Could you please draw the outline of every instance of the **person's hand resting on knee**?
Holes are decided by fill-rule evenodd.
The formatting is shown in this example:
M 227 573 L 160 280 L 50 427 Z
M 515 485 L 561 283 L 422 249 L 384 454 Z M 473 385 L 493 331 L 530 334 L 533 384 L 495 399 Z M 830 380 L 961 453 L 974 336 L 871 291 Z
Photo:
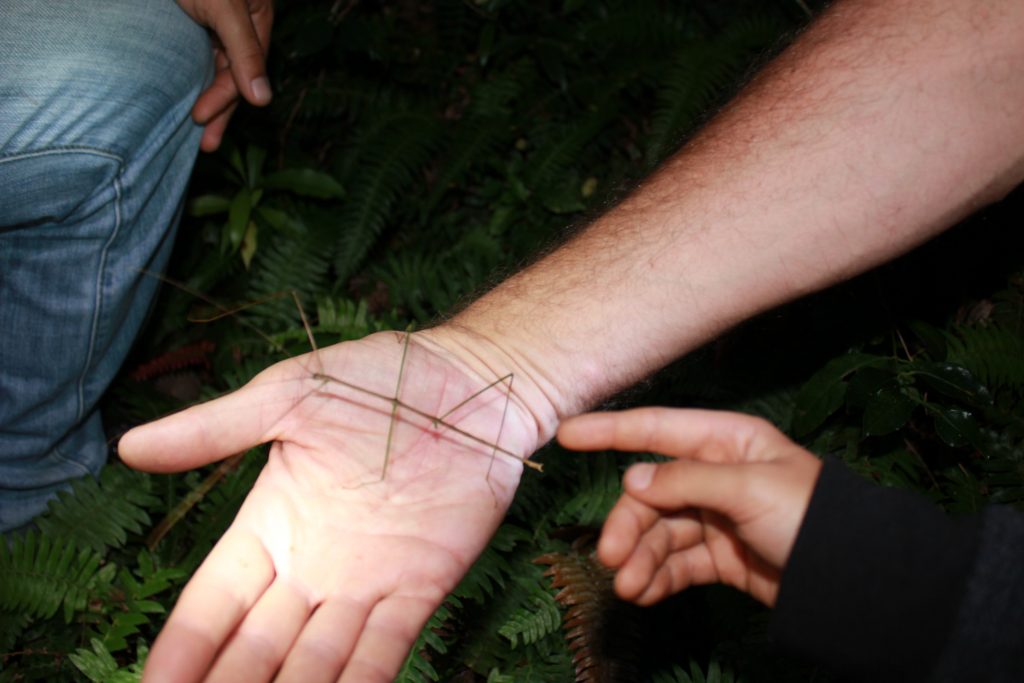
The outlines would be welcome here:
M 624 479 L 625 491 L 607 518 L 598 546 L 598 559 L 616 571 L 615 588 L 620 597 L 647 606 L 694 584 L 723 583 L 743 590 L 767 605 L 775 604 L 782 572 L 792 549 L 821 467 L 821 462 L 762 419 L 734 413 L 660 408 L 644 408 L 620 412 L 591 413 L 564 421 L 557 435 L 562 445 L 575 450 L 611 449 L 660 453 L 677 459 L 659 464 L 641 463 L 629 468 Z

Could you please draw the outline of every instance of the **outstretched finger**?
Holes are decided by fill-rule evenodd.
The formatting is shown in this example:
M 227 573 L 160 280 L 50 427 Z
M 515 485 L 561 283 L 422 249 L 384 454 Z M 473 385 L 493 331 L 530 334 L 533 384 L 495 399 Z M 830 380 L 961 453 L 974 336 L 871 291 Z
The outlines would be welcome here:
M 195 468 L 230 456 L 276 438 L 275 427 L 303 397 L 304 388 L 300 379 L 276 381 L 255 381 L 228 395 L 194 406 L 151 423 L 135 427 L 122 436 L 118 446 L 119 455 L 130 467 L 151 472 L 174 472 Z
M 785 441 L 785 437 L 767 422 L 761 419 L 737 413 L 692 409 L 677 409 L 649 407 L 617 412 L 591 413 L 570 418 L 559 425 L 558 438 L 563 446 L 576 450 L 593 450 L 608 449 L 637 452 L 652 452 L 675 457 L 699 458 L 711 462 L 737 462 L 750 456 L 750 446 L 755 438 Z
M 283 662 L 291 646 L 310 616 L 312 605 L 307 595 L 288 581 L 278 577 L 263 594 L 251 609 L 222 648 L 205 683 L 231 683 L 235 681 L 248 681 L 255 683 L 270 681 Z
M 383 599 L 373 608 L 356 645 L 339 679 L 339 683 L 390 683 L 394 679 L 425 623 L 439 604 L 426 598 L 391 596 Z
M 328 599 L 317 607 L 288 654 L 274 682 L 279 683 L 332 683 L 338 679 L 345 663 L 349 658 L 369 613 L 370 605 L 338 597 Z
M 216 546 L 187 585 L 155 643 L 147 661 L 144 674 L 144 683 L 189 683 L 202 680 L 221 647 L 273 580 L 274 570 L 271 560 L 259 540 L 248 533 L 233 533 L 230 529 Z

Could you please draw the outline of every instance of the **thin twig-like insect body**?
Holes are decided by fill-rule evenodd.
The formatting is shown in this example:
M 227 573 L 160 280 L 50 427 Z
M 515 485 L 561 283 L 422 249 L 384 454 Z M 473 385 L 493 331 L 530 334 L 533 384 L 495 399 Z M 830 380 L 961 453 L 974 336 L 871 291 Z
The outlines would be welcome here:
M 514 377 L 513 373 L 506 374 L 491 382 L 438 416 L 403 401 L 400 397 L 410 345 L 413 334 L 411 325 L 403 334 L 403 348 L 394 395 L 388 395 L 327 373 L 320 361 L 319 352 L 312 328 L 296 292 L 290 291 L 271 296 L 259 301 L 229 308 L 193 288 L 165 276 L 145 271 L 147 275 L 157 278 L 196 297 L 220 311 L 217 315 L 192 322 L 211 322 L 234 314 L 263 302 L 291 295 L 298 311 L 318 369 L 310 377 L 322 385 L 335 384 L 390 404 L 390 417 L 380 478 L 376 481 L 384 481 L 391 459 L 395 426 L 399 416 L 399 411 L 403 410 L 426 420 L 436 429 L 442 428 L 491 450 L 487 474 L 488 484 L 494 461 L 499 454 L 517 460 L 525 466 L 542 472 L 542 465 L 501 446 L 500 442 L 508 412 Z M 497 435 L 493 442 L 470 432 L 449 421 L 449 417 L 478 397 L 507 381 L 507 386 Z M 150 547 L 154 547 L 176 522 L 183 518 L 237 463 L 241 454 L 234 456 L 210 475 L 183 501 L 171 511 L 148 540 Z M 278 351 L 288 357 L 292 355 L 283 346 L 243 317 L 240 321 Z

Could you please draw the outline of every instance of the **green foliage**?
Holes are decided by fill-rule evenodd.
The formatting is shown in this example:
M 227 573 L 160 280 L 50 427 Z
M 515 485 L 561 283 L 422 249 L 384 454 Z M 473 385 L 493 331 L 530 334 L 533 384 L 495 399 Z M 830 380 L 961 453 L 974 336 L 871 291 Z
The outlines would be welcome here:
M 70 545 L 76 544 L 102 554 L 107 548 L 124 546 L 129 533 L 140 534 L 151 522 L 146 510 L 160 503 L 151 493 L 152 481 L 150 477 L 124 467 L 109 467 L 104 469 L 99 480 L 88 477 L 77 480 L 68 492 L 63 492 L 50 504 L 48 513 L 39 519 L 36 524 L 41 534 L 51 542 L 58 541 Z
M 265 111 L 238 111 L 223 152 L 200 160 L 170 275 L 185 287 L 166 286 L 135 357 L 103 406 L 111 432 L 238 387 L 271 362 L 309 350 L 303 311 L 319 346 L 442 317 L 606 205 L 680 145 L 756 62 L 804 21 L 803 4 L 787 0 L 723 3 L 620 0 L 537 2 L 439 0 L 429 3 L 283 3 L 279 7 L 270 63 L 276 99 Z M 695 354 L 617 403 L 699 405 L 759 413 L 822 455 L 831 455 L 884 485 L 914 488 L 953 511 L 972 511 L 991 501 L 1024 505 L 1024 276 L 1014 276 L 899 310 L 873 290 L 860 314 L 840 295 L 782 314 L 784 334 L 762 320 Z M 765 636 L 766 611 L 698 588 L 663 607 L 638 614 L 615 600 L 590 551 L 599 526 L 621 491 L 621 474 L 631 462 L 656 455 L 571 454 L 550 446 L 539 454 L 545 474 L 525 474 L 507 519 L 473 568 L 425 626 L 398 680 L 529 683 L 575 680 L 690 682 L 810 679 L 806 668 L 773 652 Z M 159 478 L 109 464 L 98 480 L 84 479 L 62 494 L 31 530 L 0 549 L 0 680 L 138 680 L 139 664 L 185 582 L 230 523 L 266 460 L 256 450 L 230 465 Z M 209 349 L 186 364 L 156 363 L 178 349 Z M 943 268 L 960 274 L 961 252 Z M 161 370 L 130 378 L 142 366 Z
M 99 584 L 108 584 L 115 568 L 113 564 L 102 568 L 100 554 L 88 549 L 78 549 L 75 544 L 60 541 L 30 530 L 12 540 L 9 547 L 0 543 L 0 576 L 5 577 L 0 589 L 0 609 L 10 613 L 19 613 L 39 618 L 50 618 L 63 606 L 64 620 L 69 623 L 76 612 L 85 608 L 87 598 Z
M 137 683 L 141 680 L 142 670 L 147 652 L 146 648 L 141 646 L 137 655 L 138 661 L 123 668 L 119 667 L 118 663 L 101 642 L 93 638 L 90 642 L 91 649 L 81 648 L 70 654 L 69 658 L 76 668 L 90 681 L 97 683 Z

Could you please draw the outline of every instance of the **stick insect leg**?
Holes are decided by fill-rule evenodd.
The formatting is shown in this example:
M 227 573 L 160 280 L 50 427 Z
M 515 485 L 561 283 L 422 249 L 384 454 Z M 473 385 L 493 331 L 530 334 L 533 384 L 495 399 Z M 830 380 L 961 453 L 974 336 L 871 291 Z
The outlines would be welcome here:
M 454 413 L 459 409 L 464 406 L 490 389 L 502 383 L 506 380 L 510 380 L 510 389 L 511 387 L 511 379 L 514 373 L 508 373 L 479 390 L 460 402 L 442 415 L 434 419 L 434 427 L 445 424 L 445 421 L 448 416 Z
M 400 397 L 400 392 L 407 356 L 410 341 L 412 334 L 412 324 L 407 329 L 405 334 L 402 354 L 396 387 L 394 396 L 391 401 L 392 407 L 386 441 L 384 460 L 380 480 L 383 481 L 385 477 L 390 458 L 394 430 L 397 419 L 398 408 L 401 404 Z

